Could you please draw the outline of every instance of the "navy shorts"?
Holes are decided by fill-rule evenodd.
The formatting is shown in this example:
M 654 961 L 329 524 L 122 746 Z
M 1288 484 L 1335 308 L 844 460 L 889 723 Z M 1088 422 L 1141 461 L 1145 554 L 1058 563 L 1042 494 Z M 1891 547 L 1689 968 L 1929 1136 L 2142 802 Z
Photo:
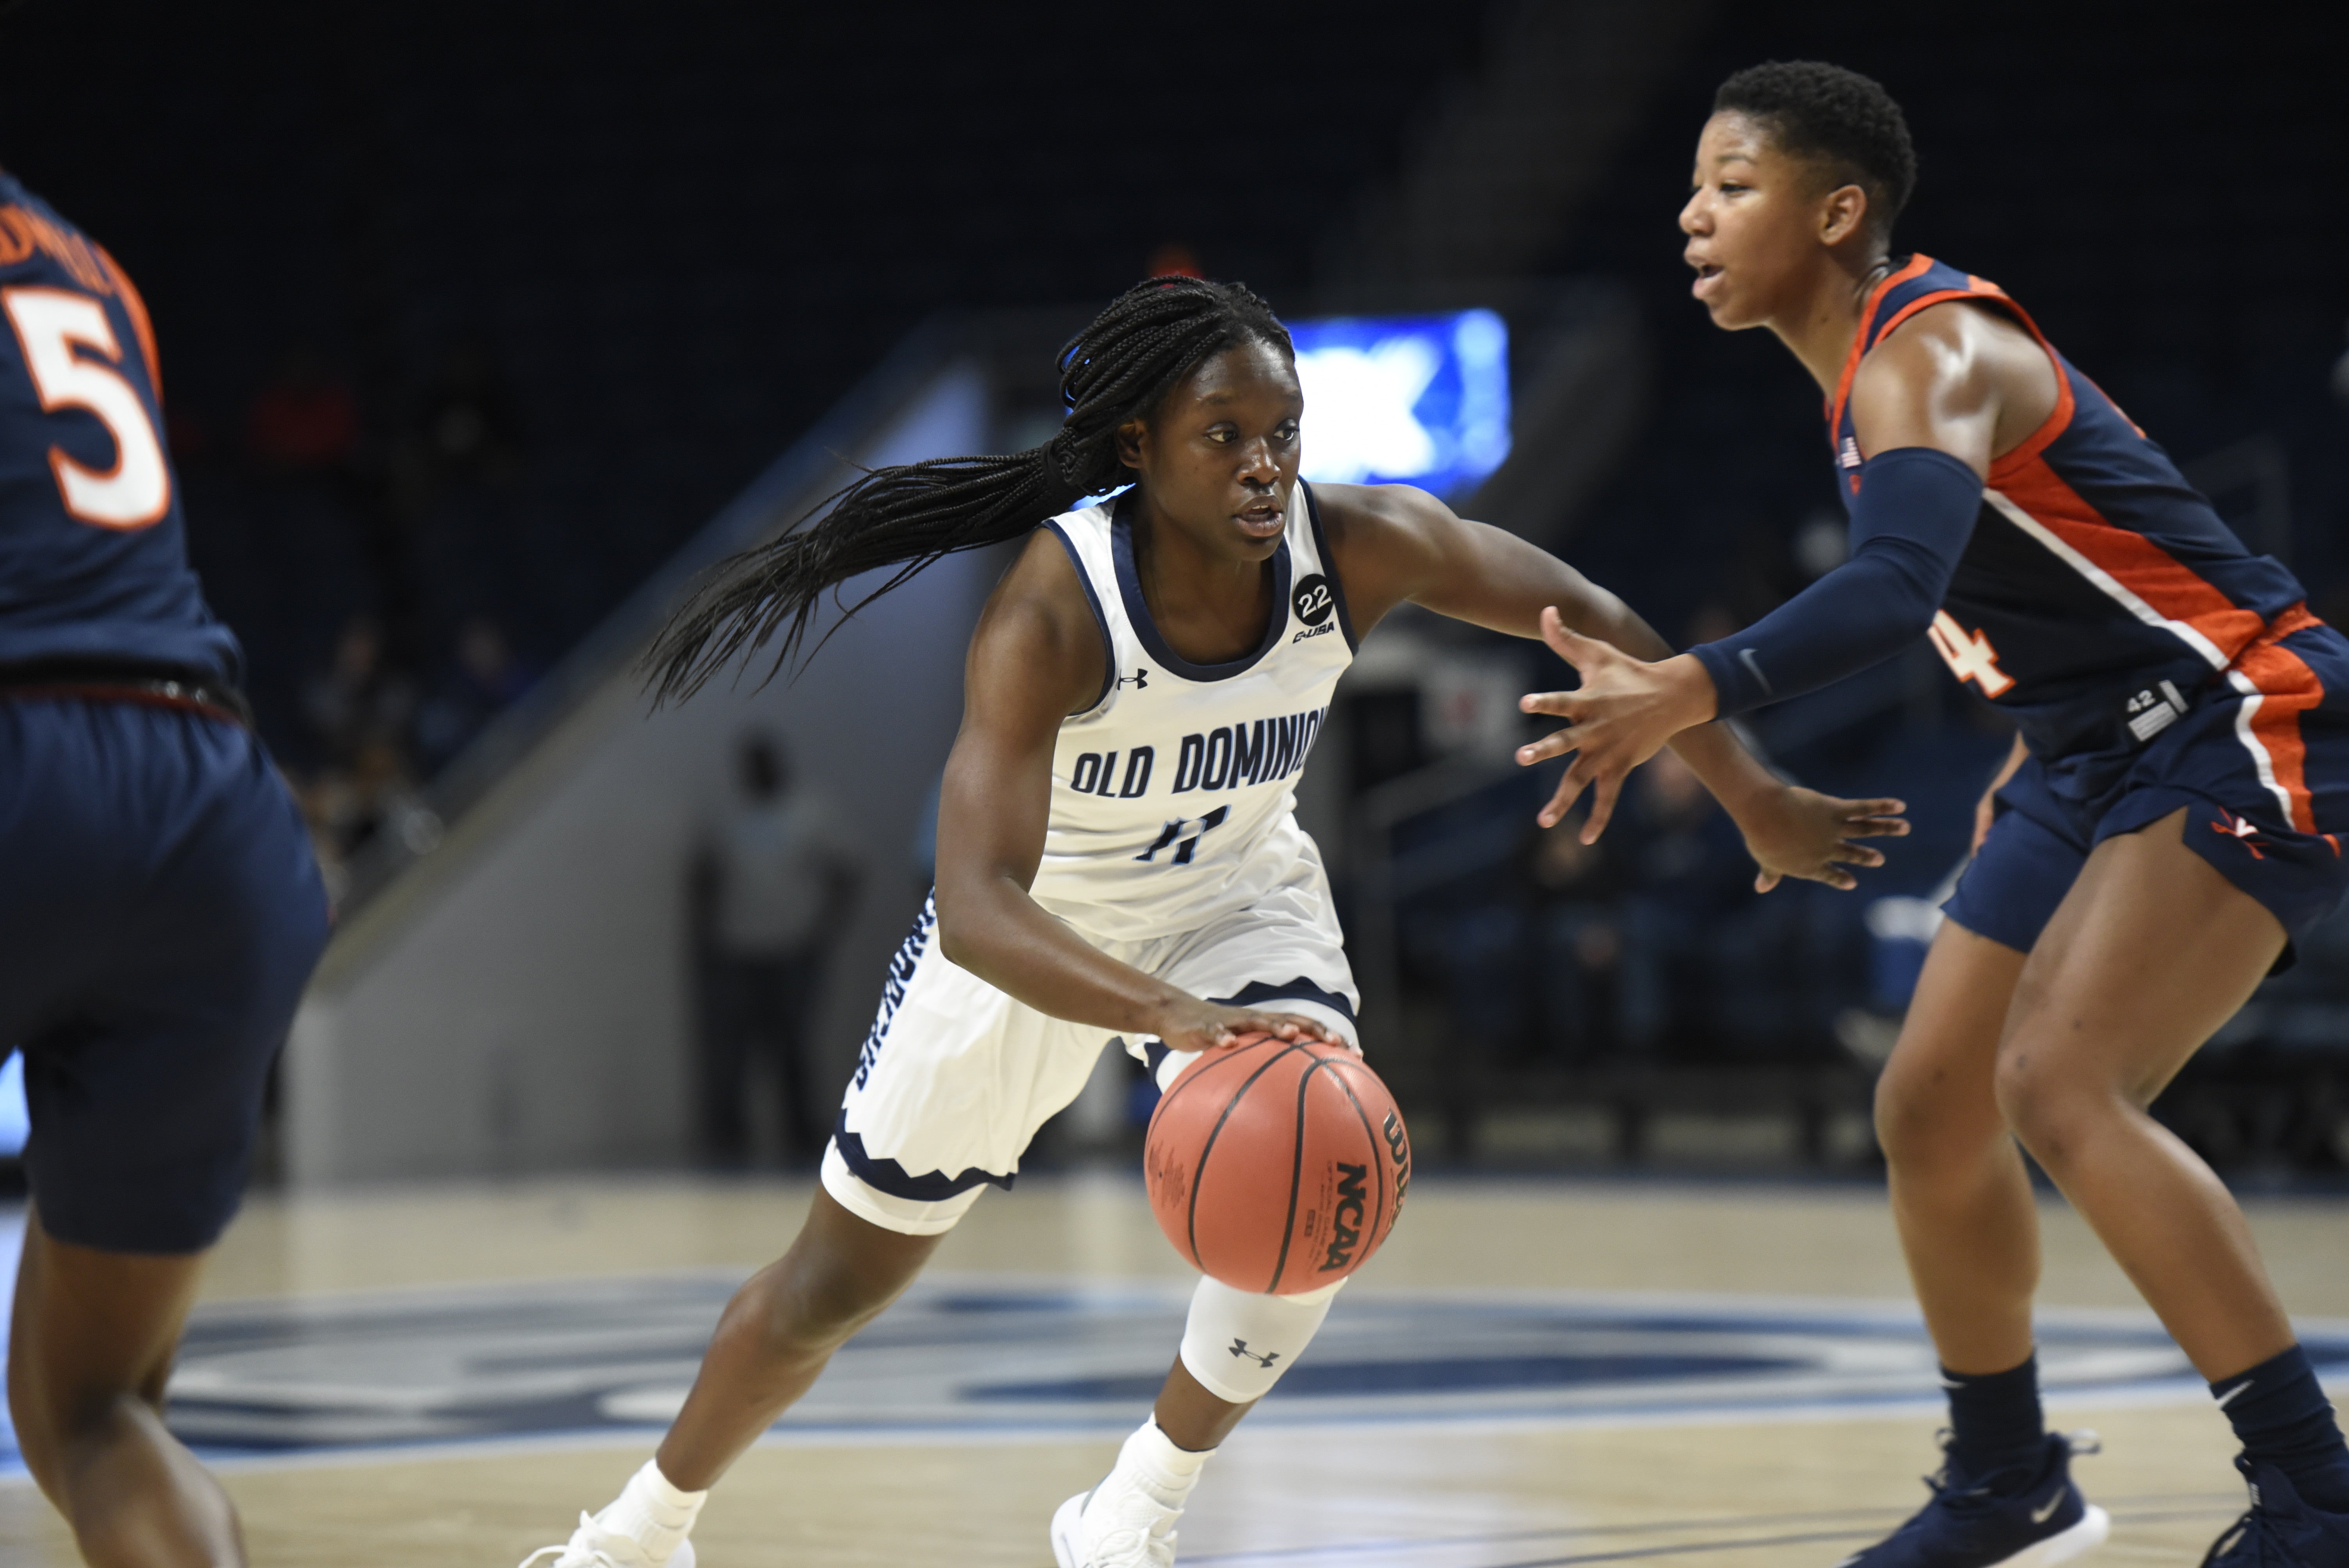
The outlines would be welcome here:
M 1994 799 L 1994 824 L 1943 909 L 1950 918 L 1971 932 L 2021 951 L 2030 951 L 2095 845 L 2185 810 L 2184 841 L 2230 882 L 2272 913 L 2294 941 L 2338 905 L 2349 885 L 2342 840 L 2349 834 L 2349 640 L 2328 625 L 2313 624 L 2252 650 L 2187 714 L 2121 762 L 2090 772 L 2028 758 Z
M 209 1247 L 241 1201 L 268 1073 L 328 931 L 324 890 L 302 819 L 258 740 L 239 726 L 193 713 L 133 702 L 0 698 L 0 1049 L 22 1049 L 31 1130 L 24 1164 L 44 1230 L 66 1242 L 114 1252 L 181 1254 Z

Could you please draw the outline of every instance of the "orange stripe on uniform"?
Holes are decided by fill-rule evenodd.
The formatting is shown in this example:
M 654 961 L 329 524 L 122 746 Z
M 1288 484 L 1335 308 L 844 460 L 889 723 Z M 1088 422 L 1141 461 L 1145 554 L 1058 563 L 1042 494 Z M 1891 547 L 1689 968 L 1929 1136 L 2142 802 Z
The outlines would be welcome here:
M 92 247 L 110 276 L 132 326 L 146 365 L 150 386 L 160 408 L 162 400 L 160 365 L 150 321 L 142 299 L 121 265 L 101 245 Z
M 2215 586 L 2138 531 L 2112 525 L 2036 454 L 2020 464 L 2004 459 L 1993 467 L 1989 484 L 2105 573 L 2168 619 L 2189 624 L 2230 659 L 2261 635 L 2267 624 L 2257 612 L 2238 606 Z
M 2282 639 L 2301 630 L 2323 624 L 2302 603 L 2293 604 L 2269 623 L 2235 660 L 2232 670 L 2258 694 L 2243 726 L 2267 756 L 2276 786 L 2286 797 L 2292 827 L 2302 832 L 2315 832 L 2313 802 L 2305 783 L 2305 747 L 2300 732 L 2300 715 L 2323 702 L 2326 694 L 2321 679 L 2299 655 L 2282 645 Z M 2339 854 L 2339 842 L 2328 834 L 2326 838 Z
M 1869 294 L 1861 310 L 1859 326 L 1856 332 L 1837 389 L 1827 404 L 1827 418 L 1831 442 L 1839 429 L 1853 380 L 1862 358 L 1880 335 L 1871 333 L 1870 325 L 1885 296 L 1895 287 L 1926 272 L 1933 263 L 1931 258 L 1920 253 L 1905 266 L 1882 280 Z
M 2288 798 L 2292 828 L 2306 834 L 2318 831 L 2305 778 L 2305 748 L 2301 733 L 2300 715 L 2322 703 L 2327 693 L 2313 667 L 2277 640 L 2302 625 L 2316 624 L 2302 605 L 2293 607 L 2240 655 L 2233 665 L 2260 693 L 2257 707 L 2251 712 L 2247 727 L 2268 754 L 2276 784 Z M 2295 613 L 2301 618 L 2297 625 L 2285 624 Z

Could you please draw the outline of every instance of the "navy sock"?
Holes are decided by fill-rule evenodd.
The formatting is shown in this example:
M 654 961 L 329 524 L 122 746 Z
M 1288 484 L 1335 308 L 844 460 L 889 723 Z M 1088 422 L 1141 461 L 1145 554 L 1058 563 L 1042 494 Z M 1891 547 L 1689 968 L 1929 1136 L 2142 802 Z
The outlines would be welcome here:
M 2043 1459 L 2046 1435 L 2038 1397 L 2035 1354 L 2016 1367 L 1992 1375 L 1965 1375 L 1941 1369 L 1942 1383 L 1949 1394 L 1952 1432 L 1949 1453 L 1958 1474 L 1980 1478 L 2002 1470 L 2024 1469 L 2035 1475 Z
M 2349 1511 L 2349 1452 L 2333 1410 L 2303 1348 L 2295 1346 L 2243 1373 L 2211 1383 L 2209 1387 L 2227 1415 L 2251 1462 L 2272 1464 L 2284 1474 L 2305 1502 L 2329 1512 Z

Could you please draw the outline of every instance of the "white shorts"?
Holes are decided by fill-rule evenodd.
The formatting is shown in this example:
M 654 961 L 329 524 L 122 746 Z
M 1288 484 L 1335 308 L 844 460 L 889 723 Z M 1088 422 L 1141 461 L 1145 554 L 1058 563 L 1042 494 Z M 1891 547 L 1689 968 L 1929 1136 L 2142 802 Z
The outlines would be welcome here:
M 1196 1053 L 1171 1053 L 1156 1039 L 1119 1039 L 1100 1027 L 1054 1018 L 1028 1006 L 950 962 L 937 950 L 934 897 L 893 961 L 877 1016 L 867 1037 L 821 1169 L 825 1190 L 852 1212 L 890 1230 L 932 1235 L 951 1229 L 988 1184 L 1010 1188 L 1022 1154 L 1041 1124 L 1077 1099 L 1105 1046 L 1121 1043 L 1166 1086 Z M 1095 942 L 1109 955 L 1210 1001 L 1298 1013 L 1316 1018 L 1352 1043 L 1359 996 L 1342 947 L 1342 936 L 1317 856 L 1300 857 L 1284 881 L 1250 904 L 1193 932 L 1136 942 Z

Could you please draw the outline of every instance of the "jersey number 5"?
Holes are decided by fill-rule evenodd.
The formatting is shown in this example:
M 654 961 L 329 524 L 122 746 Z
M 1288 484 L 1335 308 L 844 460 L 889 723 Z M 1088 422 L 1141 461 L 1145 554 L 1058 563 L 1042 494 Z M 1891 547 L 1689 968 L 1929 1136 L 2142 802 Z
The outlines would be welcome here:
M 0 290 L 0 307 L 5 307 L 44 412 L 78 407 L 102 421 L 116 445 L 114 468 L 101 472 L 80 464 L 54 444 L 48 449 L 49 461 L 67 511 L 80 521 L 109 529 L 131 531 L 150 525 L 165 515 L 171 498 L 171 475 L 156 429 L 137 391 L 115 368 L 76 352 L 84 347 L 119 365 L 122 351 L 103 307 L 88 295 L 58 288 L 28 285 Z

